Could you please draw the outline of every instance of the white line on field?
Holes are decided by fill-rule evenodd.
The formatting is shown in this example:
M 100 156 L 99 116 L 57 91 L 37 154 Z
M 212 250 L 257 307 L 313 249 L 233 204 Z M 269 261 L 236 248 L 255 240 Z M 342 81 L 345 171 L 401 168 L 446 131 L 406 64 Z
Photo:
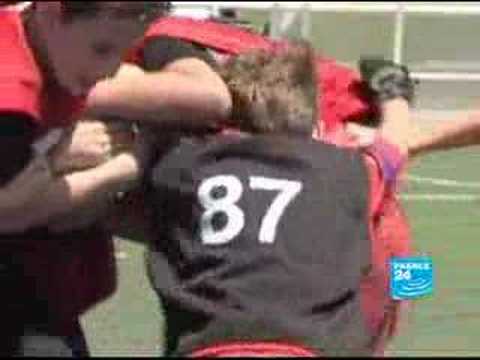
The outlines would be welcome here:
M 464 188 L 480 188 L 480 182 L 465 182 L 453 180 L 432 178 L 417 176 L 409 175 L 411 176 L 407 176 L 407 180 L 411 182 L 422 183 L 432 184 L 433 185 L 440 186 Z
M 465 202 L 471 202 L 480 201 L 480 195 L 468 194 L 403 194 L 399 196 L 402 200 L 411 201 L 444 201 Z

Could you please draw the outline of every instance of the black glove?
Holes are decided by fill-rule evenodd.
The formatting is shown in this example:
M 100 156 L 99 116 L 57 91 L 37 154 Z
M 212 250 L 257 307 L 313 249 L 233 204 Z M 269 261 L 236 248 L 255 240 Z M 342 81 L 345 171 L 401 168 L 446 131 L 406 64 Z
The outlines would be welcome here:
M 400 97 L 405 99 L 411 104 L 415 97 L 415 85 L 417 84 L 411 77 L 407 67 L 379 57 L 365 57 L 360 59 L 359 64 L 360 73 L 366 90 L 373 99 L 378 102 L 382 102 Z

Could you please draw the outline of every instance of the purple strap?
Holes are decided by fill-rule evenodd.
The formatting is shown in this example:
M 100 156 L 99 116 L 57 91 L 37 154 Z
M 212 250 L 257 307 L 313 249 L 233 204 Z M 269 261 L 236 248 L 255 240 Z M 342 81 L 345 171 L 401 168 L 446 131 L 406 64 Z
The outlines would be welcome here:
M 378 162 L 382 170 L 384 178 L 386 183 L 390 184 L 396 181 L 398 176 L 406 161 L 406 156 L 403 155 L 398 147 L 388 142 L 380 136 L 377 136 L 372 144 L 366 148 L 366 152 L 373 156 Z

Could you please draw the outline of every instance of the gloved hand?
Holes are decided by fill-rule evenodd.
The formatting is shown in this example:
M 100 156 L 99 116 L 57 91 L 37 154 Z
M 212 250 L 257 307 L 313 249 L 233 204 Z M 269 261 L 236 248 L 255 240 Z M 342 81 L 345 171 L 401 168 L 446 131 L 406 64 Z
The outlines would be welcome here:
M 392 61 L 377 57 L 362 57 L 359 62 L 359 68 L 364 85 L 367 91 L 373 100 L 380 103 L 400 97 L 406 99 L 410 104 L 414 101 L 415 95 L 415 89 L 416 81 L 411 78 L 407 66 L 397 64 Z

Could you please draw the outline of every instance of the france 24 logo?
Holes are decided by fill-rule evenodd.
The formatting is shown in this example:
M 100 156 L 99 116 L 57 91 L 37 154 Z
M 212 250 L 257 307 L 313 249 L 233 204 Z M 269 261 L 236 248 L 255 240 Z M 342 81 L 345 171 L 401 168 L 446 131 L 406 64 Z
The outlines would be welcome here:
M 396 300 L 409 300 L 421 298 L 432 294 L 434 289 L 434 276 L 432 258 L 425 256 L 420 257 L 392 258 L 390 262 L 390 289 L 392 298 Z

